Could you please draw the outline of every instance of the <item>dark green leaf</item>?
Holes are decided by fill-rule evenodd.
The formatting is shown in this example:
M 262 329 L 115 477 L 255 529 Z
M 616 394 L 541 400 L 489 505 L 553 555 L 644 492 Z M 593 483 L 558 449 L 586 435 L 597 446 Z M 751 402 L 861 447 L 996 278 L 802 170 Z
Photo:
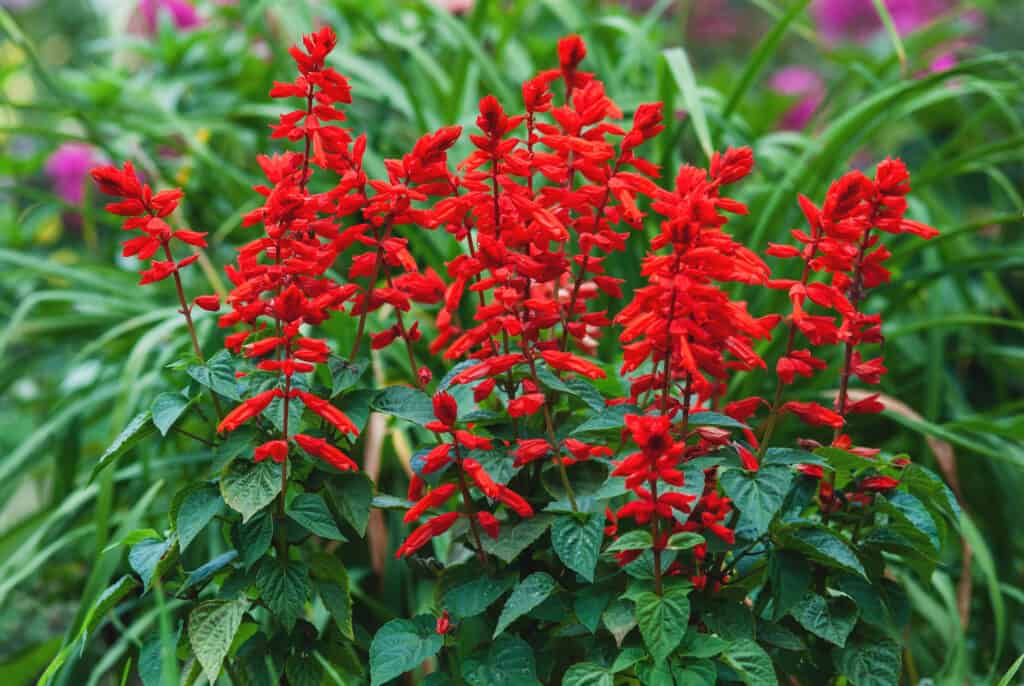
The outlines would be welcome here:
M 591 433 L 621 429 L 625 424 L 625 415 L 630 414 L 637 414 L 641 412 L 633 405 L 613 405 L 606 408 L 574 429 L 570 434 L 576 436 Z
M 710 426 L 735 429 L 743 430 L 749 428 L 747 425 L 732 418 L 727 415 L 708 411 L 703 412 L 697 412 L 690 415 L 688 423 L 692 426 Z
M 242 621 L 247 606 L 242 602 L 212 600 L 203 602 L 196 606 L 189 615 L 188 626 L 189 640 L 192 650 L 211 684 L 216 683 L 223 661 L 227 654 Z
M 346 472 L 333 477 L 327 482 L 329 496 L 332 504 L 339 515 L 361 536 L 365 535 L 373 497 L 373 483 L 363 472 L 355 473 Z
M 766 532 L 772 520 L 781 507 L 793 478 L 793 473 L 788 467 L 767 465 L 753 472 L 737 469 L 726 470 L 720 477 L 720 483 L 726 495 L 730 497 L 741 515 L 736 526 L 737 534 L 748 540 L 756 539 Z
M 213 518 L 222 512 L 224 508 L 224 502 L 217 488 L 210 484 L 203 484 L 186 495 L 178 509 L 175 524 L 178 535 L 180 548 L 183 552 L 188 546 Z
M 497 540 L 486 536 L 483 540 L 483 547 L 486 552 L 497 557 L 507 563 L 515 559 L 519 554 L 543 535 L 555 520 L 554 515 L 539 513 L 533 517 L 523 520 L 512 526 L 502 525 Z
M 594 585 L 588 585 L 573 594 L 573 609 L 579 622 L 592 633 L 596 632 L 601 620 L 601 615 L 607 606 L 612 596 L 610 591 Z
M 202 585 L 220 571 L 226 567 L 237 558 L 237 551 L 231 550 L 216 557 L 189 573 L 187 579 L 178 592 L 182 593 L 194 587 Z
M 617 645 L 621 647 L 623 639 L 633 628 L 637 626 L 637 622 L 633 603 L 625 600 L 617 599 L 602 613 L 602 620 L 605 626 L 615 639 Z
M 840 673 L 848 679 L 852 686 L 895 686 L 899 685 L 902 668 L 901 650 L 898 644 L 888 638 L 878 640 L 860 640 L 850 641 L 844 648 L 836 649 L 833 654 L 835 664 Z
M 242 562 L 246 570 L 250 569 L 266 552 L 271 545 L 274 528 L 273 518 L 270 513 L 265 511 L 259 513 L 246 523 L 242 524 L 240 529 L 238 547 L 242 557 Z
M 379 686 L 417 667 L 423 662 L 437 653 L 443 645 L 443 637 L 437 634 L 435 630 L 436 619 L 428 615 L 419 615 L 412 620 L 402 619 L 392 620 L 383 625 L 373 638 L 369 653 L 372 686 Z
M 585 522 L 580 522 L 576 516 L 566 515 L 559 517 L 555 522 L 551 531 L 552 544 L 557 555 L 567 567 L 592 582 L 603 538 L 604 518 L 603 512 L 589 514 Z
M 310 582 L 307 568 L 302 562 L 293 560 L 283 564 L 275 559 L 265 558 L 257 569 L 256 581 L 261 597 L 278 620 L 290 631 L 303 610 L 310 588 Z
M 635 530 L 627 533 L 612 542 L 605 550 L 606 553 L 610 553 L 622 551 L 647 549 L 653 547 L 653 540 L 649 531 L 643 530 Z
M 588 662 L 582 662 L 574 665 L 567 670 L 562 679 L 562 686 L 613 686 L 614 680 L 612 672 L 607 668 L 597 664 Z
M 772 617 L 777 620 L 785 615 L 789 609 L 804 597 L 810 585 L 812 578 L 811 568 L 807 560 L 802 556 L 795 552 L 783 550 L 774 550 L 769 557 L 768 571 L 771 591 L 772 605 Z
M 690 603 L 688 598 L 689 588 L 677 586 L 666 588 L 662 596 L 649 592 L 643 592 L 635 598 L 636 618 L 643 639 L 656 664 L 662 662 L 678 647 L 686 632 L 690 613 Z
M 682 550 L 688 550 L 705 543 L 705 539 L 702 535 L 692 532 L 678 532 L 669 537 L 665 547 L 666 549 L 679 551 Z
M 717 636 L 704 633 L 698 633 L 695 631 L 690 631 L 685 636 L 679 648 L 678 654 L 682 656 L 696 658 L 707 658 L 714 657 L 722 653 L 728 645 L 728 642 Z
M 556 589 L 557 585 L 553 578 L 545 572 L 535 572 L 527 577 L 515 587 L 505 604 L 497 623 L 492 638 L 496 638 L 514 621 L 539 605 Z
M 723 661 L 734 670 L 746 686 L 777 686 L 777 680 L 771 659 L 761 646 L 751 639 L 740 639 L 730 643 L 728 647 L 722 656 Z
M 352 620 L 352 603 L 348 575 L 342 566 L 342 576 L 334 578 L 330 581 L 315 580 L 314 585 L 326 608 L 337 625 L 343 636 L 350 640 L 354 640 Z
M 431 398 L 421 391 L 405 386 L 390 386 L 377 393 L 372 399 L 371 404 L 372 409 L 390 415 L 398 417 L 422 426 L 435 420 Z
M 533 652 L 529 645 L 518 637 L 511 634 L 504 634 L 492 643 L 484 650 L 480 650 L 462 663 L 462 676 L 470 686 L 539 686 Z
M 333 355 L 328 359 L 328 366 L 330 373 L 332 386 L 331 399 L 355 385 L 360 379 L 369 367 L 369 361 L 364 359 L 349 363 L 346 359 Z
M 213 390 L 217 394 L 231 400 L 238 401 L 242 399 L 242 386 L 236 377 L 232 355 L 226 350 L 221 350 L 212 357 L 203 365 L 191 365 L 186 372 L 194 379 L 202 385 Z
M 295 497 L 288 506 L 287 513 L 289 517 L 315 535 L 332 540 L 345 541 L 345 537 L 341 534 L 334 519 L 322 497 L 318 494 L 312 493 L 304 493 Z
M 826 598 L 816 594 L 809 594 L 791 609 L 790 613 L 797 622 L 807 630 L 820 638 L 840 647 L 844 646 L 857 621 L 859 613 L 856 603 L 848 596 L 842 595 Z
M 242 514 L 243 522 L 247 521 L 256 513 L 271 503 L 281 490 L 281 466 L 269 459 L 258 463 L 244 459 L 231 461 L 222 471 L 220 483 L 221 493 L 228 506 Z
M 89 480 L 94 479 L 98 473 L 113 463 L 143 439 L 153 433 L 156 429 L 151 420 L 151 415 L 148 410 L 135 416 L 108 447 L 100 457 L 93 469 Z
M 442 576 L 438 591 L 441 597 L 440 607 L 450 612 L 453 618 L 460 620 L 478 615 L 484 611 L 515 584 L 515 576 L 507 575 L 496 578 L 489 576 L 484 568 L 475 563 L 466 563 L 447 569 Z
M 825 527 L 817 525 L 798 525 L 788 527 L 781 532 L 781 540 L 784 548 L 796 550 L 815 561 L 825 565 L 849 571 L 867 577 L 864 568 L 857 556 L 845 539 Z
M 151 414 L 154 425 L 164 437 L 184 412 L 191 402 L 179 393 L 164 392 L 158 395 L 154 400 L 151 406 Z
M 171 537 L 165 540 L 153 539 L 146 539 L 135 544 L 131 549 L 128 556 L 129 563 L 132 568 L 139 576 L 143 585 L 143 593 L 147 591 L 154 577 L 163 571 L 173 560 L 176 556 L 175 540 Z

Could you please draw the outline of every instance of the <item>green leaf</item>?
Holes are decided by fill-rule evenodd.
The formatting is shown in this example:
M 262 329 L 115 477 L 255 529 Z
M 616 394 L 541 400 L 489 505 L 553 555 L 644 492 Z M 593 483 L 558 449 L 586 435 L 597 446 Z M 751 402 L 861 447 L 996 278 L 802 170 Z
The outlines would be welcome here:
M 564 383 L 569 393 L 579 398 L 592 410 L 596 412 L 603 411 L 606 406 L 605 399 L 601 392 L 588 382 L 580 378 L 569 378 Z
M 369 367 L 369 361 L 364 359 L 349 363 L 346 359 L 333 355 L 328 359 L 328 368 L 330 373 L 332 386 L 331 399 L 355 385 L 360 379 Z
M 529 645 L 519 637 L 509 634 L 504 634 L 490 644 L 485 653 L 482 649 L 463 662 L 461 671 L 464 679 L 471 686 L 529 686 L 538 685 L 534 655 Z
M 613 686 L 614 680 L 612 672 L 607 668 L 591 662 L 582 662 L 574 665 L 567 670 L 563 677 L 562 686 Z
M 604 551 L 609 553 L 632 550 L 643 550 L 653 547 L 653 540 L 650 532 L 645 530 L 633 530 L 621 536 L 610 544 Z
M 318 660 L 315 653 L 311 654 L 292 653 L 287 660 L 285 670 L 288 686 L 321 686 L 324 675 L 324 668 Z
M 843 537 L 822 526 L 805 524 L 786 527 L 780 533 L 780 539 L 784 548 L 797 550 L 813 560 L 827 566 L 850 571 L 866 578 L 867 575 L 863 566 L 855 553 Z
M 94 479 L 98 473 L 109 466 L 143 439 L 152 434 L 156 428 L 151 421 L 151 415 L 148 410 L 135 416 L 108 447 L 100 457 L 93 469 L 90 477 L 90 481 Z
M 314 582 L 314 586 L 342 634 L 351 640 L 354 640 L 352 621 L 352 605 L 349 576 L 345 567 L 337 557 L 331 554 L 320 551 L 313 553 L 310 562 L 310 569 Z
M 391 620 L 382 626 L 375 635 L 371 644 L 369 654 L 372 686 L 379 686 L 417 667 L 423 662 L 437 653 L 443 645 L 443 637 L 437 634 L 435 630 L 436 620 L 428 615 L 420 615 L 411 620 L 403 619 Z
M 818 594 L 808 594 L 804 599 L 791 608 L 790 613 L 797 622 L 808 631 L 828 642 L 841 647 L 845 645 L 847 639 L 857 622 L 859 611 L 856 603 L 849 596 L 839 595 L 827 599 Z
M 497 538 L 484 537 L 482 542 L 484 550 L 489 554 L 497 557 L 507 563 L 512 562 L 519 554 L 543 535 L 556 519 L 552 514 L 538 513 L 534 517 L 523 520 L 512 526 L 502 525 Z
M 714 657 L 720 654 L 728 647 L 729 643 L 718 636 L 692 631 L 686 634 L 679 648 L 678 653 L 681 656 L 696 658 L 709 658 Z
M 722 656 L 723 661 L 734 670 L 746 686 L 777 686 L 778 683 L 771 659 L 761 646 L 751 639 L 740 639 L 730 643 L 728 647 Z
M 374 496 L 373 491 L 373 484 L 367 475 L 361 472 L 355 473 L 347 472 L 335 476 L 327 481 L 328 493 L 331 503 L 336 511 L 361 537 L 365 535 L 370 513 L 371 505 Z
M 189 573 L 185 582 L 177 592 L 180 594 L 196 586 L 203 584 L 220 571 L 229 565 L 237 558 L 238 554 L 236 550 L 231 550 L 216 557 Z
M 665 549 L 678 551 L 691 549 L 706 542 L 705 538 L 701 535 L 694 532 L 678 532 L 669 537 Z
M 601 620 L 601 614 L 607 606 L 612 596 L 610 591 L 599 586 L 593 585 L 588 585 L 573 594 L 573 609 L 579 622 L 592 633 L 596 632 Z
M 881 501 L 886 505 L 885 510 L 895 518 L 892 524 L 900 534 L 906 536 L 920 545 L 925 546 L 930 546 L 931 550 L 926 556 L 937 555 L 942 550 L 942 545 L 937 524 L 922 502 L 914 496 L 908 493 L 900 491 L 895 491 L 888 494 Z
M 736 526 L 737 534 L 748 540 L 756 539 L 766 532 L 772 520 L 782 505 L 794 475 L 788 467 L 778 466 L 764 466 L 753 472 L 737 469 L 726 470 L 720 477 L 720 483 L 726 495 L 730 497 L 741 515 Z
M 166 569 L 176 557 L 175 541 L 173 537 L 165 540 L 153 539 L 146 539 L 135 544 L 131 549 L 128 556 L 129 563 L 132 568 L 139 576 L 143 584 L 143 594 L 147 591 L 153 578 Z
M 295 497 L 288 506 L 287 513 L 289 518 L 301 525 L 315 535 L 335 541 L 346 541 L 345 537 L 340 533 L 334 519 L 321 496 L 314 493 L 304 493 Z
M 307 568 L 301 561 L 289 560 L 286 565 L 275 559 L 265 558 L 257 569 L 256 582 L 261 597 L 278 620 L 290 631 L 303 610 L 310 588 L 310 582 Z
M 613 405 L 606 408 L 572 430 L 571 435 L 575 436 L 606 431 L 619 430 L 625 425 L 625 416 L 629 414 L 639 414 L 640 410 L 632 405 Z
M 899 685 L 902 668 L 902 657 L 900 645 L 891 640 L 885 639 L 851 641 L 843 648 L 833 651 L 834 664 L 841 674 L 847 678 L 852 686 L 895 686 Z
M 431 398 L 421 391 L 405 386 L 391 386 L 376 393 L 371 402 L 371 407 L 377 411 L 404 419 L 422 426 L 435 420 Z
M 227 505 L 241 514 L 244 522 L 248 521 L 252 516 L 271 503 L 281 490 L 281 466 L 269 459 L 258 463 L 243 459 L 230 462 L 222 471 L 220 483 L 221 493 Z
M 1013 678 L 1024 664 L 1024 655 L 1021 655 L 1010 667 L 1006 673 L 1002 677 L 996 686 L 1010 686 Z
M 602 620 L 605 626 L 615 639 L 617 644 L 620 648 L 623 640 L 633 628 L 637 626 L 637 622 L 633 603 L 622 599 L 617 599 L 602 613 Z
M 216 683 L 222 665 L 242 621 L 247 605 L 236 601 L 211 600 L 202 602 L 193 609 L 189 616 L 188 623 L 189 640 L 192 650 L 211 684 Z
M 621 651 L 614 661 L 610 669 L 614 673 L 622 672 L 640 662 L 647 659 L 646 651 L 640 646 L 629 646 Z
M 664 594 L 660 596 L 655 593 L 647 591 L 641 593 L 635 599 L 635 609 L 637 621 L 643 639 L 656 664 L 664 661 L 678 647 L 686 632 L 690 614 L 690 603 L 688 597 L 689 587 L 674 586 L 665 589 Z
M 175 525 L 179 540 L 180 549 L 184 551 L 188 546 L 213 518 L 222 512 L 224 508 L 224 502 L 217 488 L 210 484 L 203 484 L 188 494 L 182 501 L 177 513 Z
M 527 577 L 515 587 L 505 604 L 491 638 L 496 638 L 514 621 L 539 605 L 556 589 L 557 585 L 554 579 L 548 574 L 544 572 L 535 572 Z
M 241 526 L 238 538 L 238 548 L 242 558 L 242 562 L 246 570 L 250 569 L 267 551 L 271 545 L 274 529 L 273 518 L 269 512 L 264 511 L 259 513 Z
M 578 573 L 588 581 L 593 582 L 603 536 L 603 531 L 605 518 L 603 512 L 590 513 L 585 522 L 581 522 L 575 515 L 560 516 L 555 522 L 551 531 L 552 544 L 557 555 L 568 568 Z
M 168 432 L 184 412 L 191 402 L 179 393 L 166 392 L 160 394 L 154 399 L 150 410 L 153 423 L 162 436 L 166 436 Z
M 231 400 L 238 401 L 242 400 L 241 385 L 235 375 L 233 356 L 226 350 L 221 350 L 207 361 L 206 364 L 192 365 L 187 369 L 187 373 L 200 384 L 212 390 L 217 394 Z
M 678 47 L 662 51 L 674 80 L 682 95 L 689 118 L 692 122 L 700 145 L 709 161 L 714 151 L 706 116 L 692 67 L 685 51 Z
M 807 560 L 802 556 L 792 551 L 780 550 L 773 550 L 769 558 L 768 570 L 772 602 L 772 618 L 776 620 L 784 616 L 792 606 L 799 602 L 805 595 L 810 585 L 812 578 L 811 568 Z
M 689 425 L 694 426 L 709 426 L 736 429 L 742 430 L 749 428 L 747 425 L 727 415 L 708 411 L 692 413 L 689 418 Z
M 314 582 L 315 588 L 329 613 L 343 635 L 350 640 L 355 640 L 352 622 L 352 603 L 347 573 L 340 579 L 336 579 L 330 582 L 318 581 Z
M 825 464 L 824 460 L 813 453 L 803 450 L 792 448 L 773 447 L 767 449 L 761 464 L 762 467 L 773 465 L 791 466 L 800 464 L 823 465 Z
M 441 597 L 440 607 L 449 611 L 454 618 L 460 620 L 475 616 L 483 612 L 502 595 L 514 585 L 516 580 L 514 576 L 506 575 L 496 578 L 488 576 L 485 569 L 475 563 L 466 563 L 447 569 L 442 576 L 438 591 Z

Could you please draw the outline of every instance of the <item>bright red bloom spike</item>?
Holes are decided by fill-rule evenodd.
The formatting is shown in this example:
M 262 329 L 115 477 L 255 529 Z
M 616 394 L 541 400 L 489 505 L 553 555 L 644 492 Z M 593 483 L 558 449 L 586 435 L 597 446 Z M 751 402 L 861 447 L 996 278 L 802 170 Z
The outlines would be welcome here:
M 319 439 L 302 434 L 296 434 L 291 438 L 307 452 L 321 459 L 342 471 L 358 471 L 358 465 L 346 454 L 323 439 Z
M 508 409 L 509 415 L 513 417 L 520 417 L 532 415 L 538 412 L 545 403 L 545 397 L 543 393 L 527 393 L 509 402 Z
M 306 407 L 329 423 L 342 433 L 350 433 L 358 436 L 359 428 L 350 420 L 346 414 L 327 401 L 307 392 L 296 390 L 295 395 L 302 400 Z
M 447 430 L 456 424 L 458 413 L 458 407 L 454 397 L 446 392 L 439 392 L 433 396 L 433 404 L 434 414 L 440 423 Z
M 218 425 L 217 429 L 219 433 L 230 432 L 235 430 L 240 426 L 262 412 L 275 399 L 284 395 L 280 389 L 272 389 L 263 392 L 246 400 L 226 416 Z
M 263 443 L 255 449 L 254 462 L 260 462 L 269 457 L 276 463 L 282 463 L 287 458 L 288 452 L 288 445 L 287 441 L 281 440 L 274 440 Z
M 789 412 L 796 415 L 802 420 L 812 425 L 827 426 L 838 429 L 845 423 L 841 415 L 816 403 L 808 402 L 789 401 L 782 406 L 783 411 Z
M 453 484 L 444 484 L 432 490 L 425 496 L 420 499 L 406 514 L 403 519 L 404 522 L 409 523 L 417 519 L 428 510 L 442 504 L 457 492 L 457 487 Z
M 395 553 L 395 558 L 402 558 L 410 555 L 428 543 L 436 536 L 443 534 L 453 525 L 460 515 L 458 512 L 450 512 L 432 518 L 412 532 Z
M 494 515 L 485 511 L 479 511 L 475 516 L 482 529 L 490 538 L 495 539 L 498 537 L 500 530 L 500 523 Z

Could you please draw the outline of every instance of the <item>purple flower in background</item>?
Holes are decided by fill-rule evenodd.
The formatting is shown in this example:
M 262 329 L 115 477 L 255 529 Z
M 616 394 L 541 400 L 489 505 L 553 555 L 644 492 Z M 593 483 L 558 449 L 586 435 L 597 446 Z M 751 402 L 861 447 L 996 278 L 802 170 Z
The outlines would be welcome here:
M 185 0 L 140 0 L 138 9 L 143 21 L 143 31 L 148 35 L 154 35 L 158 32 L 159 18 L 164 13 L 168 13 L 173 23 L 178 29 L 187 30 L 197 27 L 202 24 L 202 19 L 194 7 Z
M 96 151 L 92 146 L 82 143 L 63 143 L 47 160 L 45 166 L 45 172 L 51 180 L 56 194 L 66 202 L 73 205 L 81 204 L 83 198 L 86 180 L 90 169 L 100 161 Z
M 871 0 L 814 0 L 811 9 L 816 22 L 824 37 L 833 42 L 848 40 L 862 42 L 870 38 L 884 27 Z M 932 21 L 949 8 L 948 0 L 883 0 L 900 35 L 906 35 Z
M 825 86 L 821 77 L 809 68 L 797 66 L 791 66 L 780 69 L 769 78 L 769 88 L 780 95 L 799 97 L 799 100 L 784 114 L 780 124 L 781 128 L 792 130 L 801 130 L 805 127 L 825 97 Z
M 0 0 L 0 7 L 17 10 L 20 9 L 25 9 L 38 4 L 38 0 Z

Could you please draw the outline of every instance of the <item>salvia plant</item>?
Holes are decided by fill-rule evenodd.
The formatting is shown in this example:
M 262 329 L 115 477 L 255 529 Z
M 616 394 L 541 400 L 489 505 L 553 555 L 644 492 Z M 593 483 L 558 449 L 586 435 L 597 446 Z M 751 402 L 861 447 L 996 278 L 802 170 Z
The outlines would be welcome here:
M 129 164 L 93 169 L 92 176 L 129 233 L 123 253 L 146 262 L 140 284 L 172 279 L 193 346 L 166 373 L 181 391 L 164 393 L 128 425 L 95 467 L 101 471 L 139 442 L 176 429 L 208 454 L 198 479 L 173 496 L 166 528 L 136 531 L 123 541 L 131 571 L 105 591 L 42 679 L 47 683 L 106 613 L 127 598 L 149 596 L 166 620 L 141 642 L 136 667 L 144 684 L 229 680 L 232 684 L 409 683 L 413 671 L 430 684 L 696 685 L 717 683 L 872 686 L 899 683 L 908 601 L 896 578 L 928 577 L 959 514 L 954 497 L 938 477 L 904 455 L 881 452 L 858 430 L 858 416 L 883 409 L 872 388 L 885 373 L 883 321 L 868 307 L 870 290 L 889 281 L 887 239 L 896 233 L 931 239 L 936 230 L 906 217 L 909 174 L 901 160 L 885 159 L 870 175 L 854 170 L 834 182 L 822 199 L 795 198 L 807 222 L 761 257 L 727 232 L 729 218 L 749 210 L 727 194 L 755 165 L 746 147 L 713 154 L 708 168 L 662 169 L 644 157 L 645 144 L 664 129 L 661 103 L 640 104 L 628 119 L 584 64 L 586 45 L 574 35 L 558 42 L 558 66 L 523 83 L 520 104 L 481 99 L 469 156 L 455 164 L 447 156 L 464 131 L 453 125 L 422 136 L 406 156 L 385 161 L 386 178 L 369 178 L 363 167 L 366 140 L 343 126 L 351 92 L 345 77 L 324 63 L 337 38 L 325 27 L 290 49 L 299 75 L 272 88 L 270 97 L 297 102 L 271 129 L 295 149 L 257 159 L 267 181 L 256 189 L 264 203 L 243 217 L 252 237 L 225 271 L 233 288 L 227 296 L 186 294 L 179 273 L 200 258 L 207 234 L 173 226 L 181 190 L 153 191 Z M 404 528 L 391 562 L 433 583 L 433 597 L 415 600 L 422 613 L 381 622 L 359 609 L 373 594 L 354 592 L 341 543 L 363 537 L 376 509 L 399 511 Z M 416 426 L 408 492 L 380 493 L 358 464 L 371 412 Z M 463 248 L 444 274 L 420 266 L 408 240 L 414 232 L 446 233 Z M 366 375 L 371 349 L 403 348 L 413 383 L 381 387 Z M 605 267 L 607 257 L 635 241 L 648 242 L 640 269 L 645 284 L 629 294 Z M 228 552 L 186 571 L 180 557 L 199 535 L 221 536 Z M 218 311 L 224 347 L 209 355 L 192 317 Z M 755 289 L 782 289 L 789 297 L 784 312 L 750 312 Z M 766 397 L 737 397 L 738 380 L 761 374 L 774 392 Z M 801 392 L 801 381 L 816 375 L 834 379 L 828 396 Z M 806 437 L 791 445 L 777 443 L 781 423 L 800 424 Z M 595 361 L 599 344 L 621 350 L 613 366 Z M 772 337 L 786 341 L 775 360 L 761 357 Z M 327 320 L 342 320 L 343 339 L 325 333 Z

